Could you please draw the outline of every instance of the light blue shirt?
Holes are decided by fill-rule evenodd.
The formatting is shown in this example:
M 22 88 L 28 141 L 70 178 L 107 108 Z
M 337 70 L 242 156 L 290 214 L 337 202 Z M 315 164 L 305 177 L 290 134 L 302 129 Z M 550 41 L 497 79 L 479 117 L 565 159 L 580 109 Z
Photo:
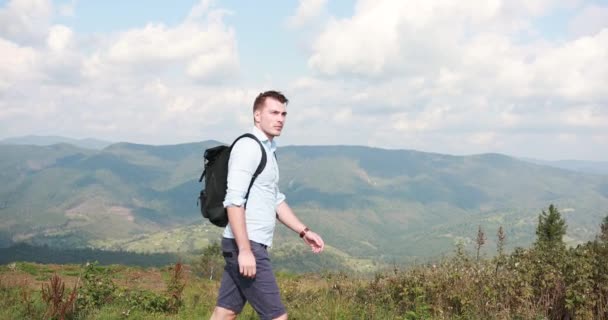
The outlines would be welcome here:
M 246 211 L 246 227 L 249 240 L 266 245 L 271 247 L 276 223 L 276 207 L 285 200 L 285 195 L 279 191 L 279 169 L 274 153 L 276 149 L 276 141 L 270 141 L 260 129 L 254 127 L 251 132 L 259 139 L 266 151 L 267 160 L 265 168 L 256 179 L 251 189 L 247 200 Z M 234 145 L 230 155 L 227 182 L 227 192 L 223 207 L 244 206 L 246 193 L 253 175 L 259 164 L 262 156 L 260 146 L 255 140 L 248 138 L 242 138 Z M 223 236 L 227 238 L 235 238 L 229 224 L 224 231 Z

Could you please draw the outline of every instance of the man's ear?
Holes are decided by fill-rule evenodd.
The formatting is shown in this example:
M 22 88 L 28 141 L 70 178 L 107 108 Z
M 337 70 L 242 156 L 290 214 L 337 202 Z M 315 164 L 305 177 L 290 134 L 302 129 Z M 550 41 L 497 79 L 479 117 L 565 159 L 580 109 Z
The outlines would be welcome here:
M 260 110 L 256 110 L 255 112 L 254 110 L 254 121 L 255 123 L 259 123 L 260 121 L 260 114 L 261 114 Z

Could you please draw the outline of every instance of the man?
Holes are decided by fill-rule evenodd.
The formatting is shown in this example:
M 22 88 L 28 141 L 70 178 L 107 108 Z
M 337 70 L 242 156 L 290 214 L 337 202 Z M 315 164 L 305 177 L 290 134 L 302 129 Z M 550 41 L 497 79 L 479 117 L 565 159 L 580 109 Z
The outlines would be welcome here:
M 219 291 L 217 303 L 211 318 L 212 320 L 235 319 L 248 300 L 261 319 L 287 319 L 287 314 L 280 297 L 280 292 L 270 262 L 267 249 L 272 243 L 276 219 L 295 232 L 311 247 L 314 253 L 320 253 L 324 247 L 324 242 L 320 236 L 305 226 L 297 217 L 285 201 L 285 197 L 278 189 L 279 173 L 277 161 L 274 155 L 276 148 L 275 137 L 280 136 L 284 126 L 287 113 L 286 108 L 288 100 L 282 93 L 275 91 L 268 91 L 257 95 L 253 105 L 254 126 L 252 132 L 260 141 L 265 149 L 267 162 L 265 167 L 253 184 L 247 199 L 245 197 L 252 177 L 262 157 L 260 146 L 255 140 L 248 138 L 240 139 L 232 149 L 229 162 L 227 194 L 224 203 L 228 213 L 229 224 L 223 232 L 222 249 L 226 264 Z

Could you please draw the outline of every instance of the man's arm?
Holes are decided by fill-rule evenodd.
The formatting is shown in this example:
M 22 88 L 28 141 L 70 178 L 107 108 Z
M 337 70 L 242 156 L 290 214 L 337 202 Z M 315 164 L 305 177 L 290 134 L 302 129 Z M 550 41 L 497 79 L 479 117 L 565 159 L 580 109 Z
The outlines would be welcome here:
M 246 217 L 244 207 L 246 201 L 245 196 L 254 172 L 258 165 L 262 155 L 258 143 L 252 139 L 246 138 L 238 141 L 233 147 L 229 161 L 227 194 L 224 203 L 227 210 L 230 228 L 235 238 L 236 244 L 239 249 L 238 260 L 240 274 L 246 277 L 255 277 L 256 271 L 256 263 L 251 248 L 246 227 Z
M 246 227 L 245 212 L 244 208 L 241 206 L 227 206 L 227 212 L 230 226 L 239 250 L 238 258 L 238 262 L 240 274 L 246 277 L 254 278 L 256 273 L 256 263 L 255 258 L 252 252 Z
M 276 207 L 277 216 L 278 220 L 286 226 L 292 230 L 299 234 L 303 234 L 302 238 L 311 248 L 314 253 L 320 253 L 324 248 L 324 241 L 319 235 L 312 231 L 308 230 L 306 226 L 299 220 L 292 210 L 284 200 Z

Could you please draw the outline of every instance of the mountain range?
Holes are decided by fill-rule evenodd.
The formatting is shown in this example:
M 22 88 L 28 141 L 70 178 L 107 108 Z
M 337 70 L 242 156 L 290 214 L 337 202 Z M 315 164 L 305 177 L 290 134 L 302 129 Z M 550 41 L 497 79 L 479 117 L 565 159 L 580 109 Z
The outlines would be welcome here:
M 31 145 L 46 146 L 55 144 L 64 143 L 71 144 L 83 148 L 91 149 L 100 150 L 112 144 L 112 142 L 91 138 L 79 139 L 70 138 L 58 136 L 49 136 L 29 135 L 27 136 L 13 137 L 9 138 L 1 139 L 0 144 L 27 145 Z
M 359 264 L 407 262 L 439 256 L 453 250 L 454 244 L 460 242 L 471 247 L 480 225 L 488 237 L 484 252 L 491 255 L 495 248 L 494 237 L 499 226 L 505 227 L 508 248 L 528 245 L 533 241 L 538 215 L 551 204 L 556 204 L 568 223 L 567 242 L 573 245 L 593 238 L 599 232 L 599 223 L 608 213 L 608 174 L 569 170 L 498 154 L 456 156 L 407 150 L 391 150 L 358 146 L 288 146 L 277 149 L 281 171 L 280 188 L 303 221 L 323 235 L 331 253 L 336 257 Z M 222 229 L 209 225 L 201 217 L 195 200 L 201 186 L 196 179 L 201 175 L 203 150 L 221 143 L 210 140 L 195 143 L 157 146 L 128 143 L 114 143 L 99 149 L 81 147 L 65 143 L 48 145 L 0 144 L 0 247 L 22 242 L 68 248 L 88 247 L 143 252 L 158 252 L 199 250 L 210 242 L 218 239 Z M 278 249 L 292 250 L 299 238 L 284 227 L 279 227 L 274 245 Z
M 543 165 L 575 171 L 588 173 L 608 175 L 608 161 L 596 161 L 574 160 L 562 160 L 552 161 L 533 159 L 528 158 L 524 161 L 527 161 L 538 164 Z

